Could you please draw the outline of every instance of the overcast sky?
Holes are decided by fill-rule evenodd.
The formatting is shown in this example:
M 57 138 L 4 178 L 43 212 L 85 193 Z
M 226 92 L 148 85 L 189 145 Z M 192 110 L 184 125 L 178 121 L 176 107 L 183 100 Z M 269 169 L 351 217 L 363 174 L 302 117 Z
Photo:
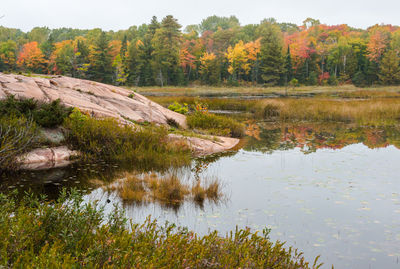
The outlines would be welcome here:
M 346 23 L 353 27 L 366 28 L 377 23 L 400 25 L 400 0 L 326 0 L 322 1 L 312 0 L 199 0 L 195 1 L 189 0 L 0 0 L 0 15 L 5 15 L 0 21 L 0 25 L 17 28 L 27 31 L 36 26 L 47 26 L 51 28 L 68 27 L 87 29 L 100 27 L 106 30 L 114 30 L 125 29 L 131 26 L 149 22 L 152 16 L 155 15 L 160 18 L 170 14 L 177 18 L 182 25 L 197 24 L 203 19 L 211 15 L 228 16 L 233 15 L 237 16 L 242 24 L 256 23 L 265 18 L 274 17 L 280 22 L 289 22 L 300 24 L 305 18 L 310 17 L 318 19 L 323 23 L 332 25 Z

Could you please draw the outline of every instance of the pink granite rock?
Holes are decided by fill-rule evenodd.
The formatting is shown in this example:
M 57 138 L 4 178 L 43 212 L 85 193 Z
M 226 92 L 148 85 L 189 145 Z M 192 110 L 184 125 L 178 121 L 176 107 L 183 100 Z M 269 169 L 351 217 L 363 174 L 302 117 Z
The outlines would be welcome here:
M 71 107 L 76 107 L 83 111 L 88 112 L 97 117 L 113 117 L 123 122 L 130 120 L 138 122 L 150 122 L 160 124 L 167 124 L 168 119 L 173 119 L 181 126 L 185 128 L 187 127 L 185 116 L 167 109 L 139 94 L 123 88 L 91 81 L 61 76 L 50 76 L 46 78 L 38 76 L 33 76 L 29 77 L 21 75 L 7 74 L 0 73 L 0 99 L 6 98 L 6 96 L 11 95 L 22 98 L 33 98 L 40 101 L 48 102 L 60 99 L 62 104 Z M 185 139 L 193 150 L 196 155 L 205 155 L 225 151 L 235 146 L 239 141 L 238 139 L 222 137 L 218 137 L 218 142 L 210 140 L 191 137 L 186 137 L 170 135 L 175 139 Z M 42 156 L 34 155 L 38 158 L 43 158 L 47 160 L 43 151 Z
M 78 152 L 70 150 L 65 146 L 60 147 L 40 149 L 36 149 L 17 158 L 17 161 L 21 164 L 20 169 L 35 170 L 47 169 L 66 166 L 71 163 L 70 158 L 78 155 Z
M 173 119 L 183 127 L 186 127 L 186 120 L 185 116 L 167 109 L 156 103 L 151 101 L 143 96 L 123 88 L 91 81 L 61 76 L 54 76 L 50 78 L 45 78 L 37 76 L 28 77 L 23 75 L 7 74 L 0 73 L 0 98 L 4 98 L 8 95 L 14 95 L 21 98 L 33 98 L 40 101 L 48 102 L 60 99 L 65 106 L 76 107 L 83 111 L 89 112 L 95 116 L 100 117 L 115 117 L 123 122 L 127 119 L 139 122 L 152 122 L 160 124 L 167 124 L 167 119 Z

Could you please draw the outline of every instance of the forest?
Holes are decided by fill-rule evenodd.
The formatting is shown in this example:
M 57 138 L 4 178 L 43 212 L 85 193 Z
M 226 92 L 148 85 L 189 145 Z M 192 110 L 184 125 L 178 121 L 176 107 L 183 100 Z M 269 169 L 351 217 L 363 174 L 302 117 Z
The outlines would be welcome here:
M 322 25 L 319 20 L 308 18 L 300 25 L 289 23 L 280 23 L 272 18 L 266 19 L 257 24 L 241 25 L 236 16 L 226 17 L 210 16 L 197 25 L 189 25 L 183 29 L 175 17 L 168 15 L 160 21 L 154 16 L 150 23 L 131 27 L 127 30 L 107 31 L 100 29 L 85 30 L 68 28 L 52 29 L 45 27 L 36 27 L 26 33 L 21 30 L 0 26 L 0 72 L 9 72 L 62 75 L 93 80 L 116 85 L 136 86 L 197 85 L 238 86 L 281 86 L 354 84 L 359 87 L 375 85 L 400 85 L 400 27 L 389 25 L 375 25 L 365 29 L 357 29 L 347 25 Z

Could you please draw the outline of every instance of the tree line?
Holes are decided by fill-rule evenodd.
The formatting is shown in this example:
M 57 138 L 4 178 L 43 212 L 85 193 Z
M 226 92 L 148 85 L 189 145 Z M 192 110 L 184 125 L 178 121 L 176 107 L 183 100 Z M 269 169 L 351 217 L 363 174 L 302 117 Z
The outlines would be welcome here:
M 173 16 L 169 15 L 160 21 L 154 16 L 150 23 L 118 31 L 104 31 L 100 29 L 84 30 L 67 28 L 51 29 L 44 27 L 36 27 L 26 33 L 18 29 L 8 28 L 0 26 L 0 72 L 27 72 L 47 74 L 60 74 L 120 85 L 148 86 L 157 85 L 185 85 L 193 83 L 211 85 L 263 85 L 267 86 L 286 85 L 334 85 L 350 83 L 360 86 L 400 84 L 400 27 L 389 25 L 375 25 L 365 29 L 356 29 L 344 24 L 331 26 L 323 24 L 318 20 L 308 18 L 300 25 L 278 22 L 272 18 L 263 20 L 258 24 L 250 24 L 242 26 L 236 16 L 226 17 L 210 16 L 197 25 L 189 25 L 184 29 Z

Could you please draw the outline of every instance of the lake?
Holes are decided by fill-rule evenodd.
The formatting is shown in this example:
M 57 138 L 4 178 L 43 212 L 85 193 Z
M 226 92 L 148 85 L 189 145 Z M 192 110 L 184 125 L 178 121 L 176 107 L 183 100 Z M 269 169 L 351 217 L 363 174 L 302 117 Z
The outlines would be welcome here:
M 400 127 L 382 128 L 361 127 L 339 124 L 311 124 L 279 125 L 267 122 L 251 123 L 246 137 L 241 143 L 240 149 L 223 154 L 195 159 L 192 165 L 175 171 L 183 181 L 192 182 L 199 179 L 217 178 L 222 187 L 223 196 L 217 201 L 206 201 L 200 204 L 188 201 L 173 207 L 155 203 L 135 204 L 123 202 L 116 192 L 108 191 L 93 184 L 93 179 L 101 179 L 111 182 L 127 169 L 114 164 L 101 163 L 91 164 L 75 164 L 67 168 L 33 172 L 26 171 L 16 175 L 2 177 L 1 191 L 17 189 L 24 190 L 30 189 L 37 193 L 47 194 L 51 199 L 56 198 L 62 187 L 77 187 L 85 191 L 87 200 L 100 200 L 106 207 L 106 211 L 111 211 L 115 202 L 125 208 L 127 216 L 135 222 L 142 222 L 150 215 L 161 223 L 168 221 L 203 234 L 210 230 L 218 230 L 222 235 L 235 228 L 249 227 L 254 231 L 261 231 L 266 227 L 271 229 L 270 236 L 272 240 L 286 241 L 288 246 L 293 246 L 304 252 L 306 258 L 312 262 L 317 255 L 321 255 L 320 261 L 325 263 L 324 269 L 333 265 L 337 268 L 400 268 Z

